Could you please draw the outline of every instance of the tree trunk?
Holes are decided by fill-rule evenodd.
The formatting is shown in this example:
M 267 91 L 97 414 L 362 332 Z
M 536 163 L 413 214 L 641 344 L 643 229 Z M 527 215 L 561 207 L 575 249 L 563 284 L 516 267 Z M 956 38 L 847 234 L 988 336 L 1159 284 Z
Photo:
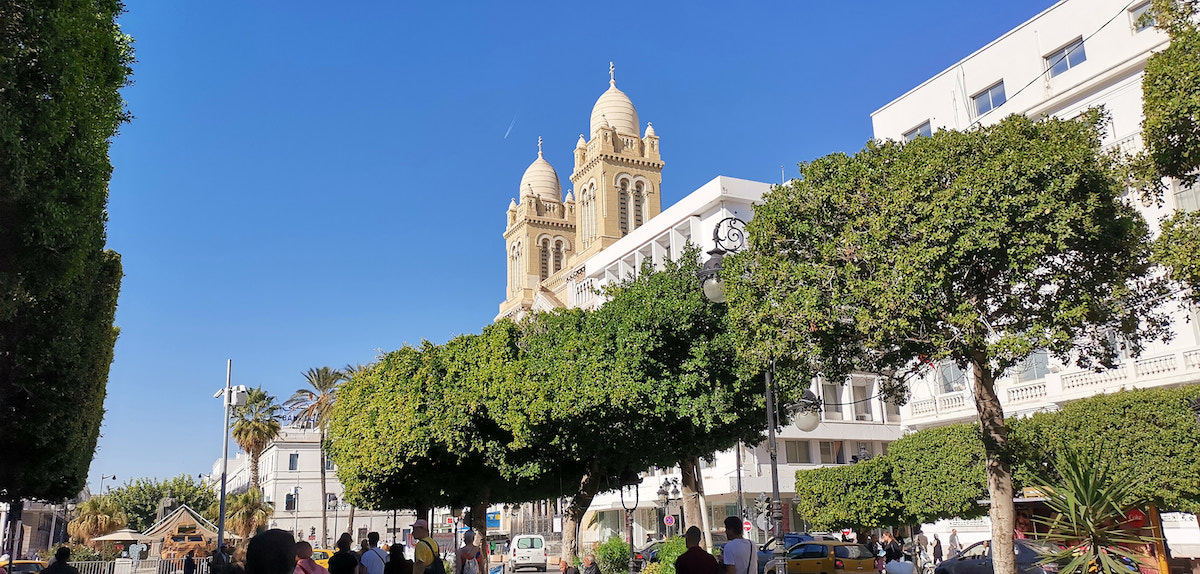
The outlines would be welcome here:
M 582 478 L 576 492 L 571 498 L 571 502 L 566 513 L 566 519 L 563 525 L 563 543 L 560 558 L 572 563 L 575 557 L 579 554 L 578 539 L 579 526 L 599 489 L 598 465 L 593 460 L 588 471 Z
M 987 481 L 991 502 L 989 514 L 991 521 L 992 537 L 990 553 L 993 559 L 993 574 L 1017 574 L 1014 550 L 1015 516 L 1011 470 L 1007 462 L 1007 430 L 1002 406 L 995 390 L 995 373 L 985 367 L 987 360 L 980 353 L 972 358 L 975 399 L 980 422 L 987 459 L 986 463 Z
M 490 493 L 485 493 L 484 500 L 476 504 L 471 507 L 471 516 L 472 520 L 470 525 L 476 532 L 476 538 L 475 543 L 480 549 L 484 557 L 485 565 L 484 573 L 490 571 L 490 549 L 487 540 L 487 512 L 490 502 Z
M 711 532 L 705 527 L 706 519 L 702 502 L 703 491 L 703 481 L 698 457 L 692 457 L 678 461 L 681 470 L 682 504 L 685 525 L 696 526 L 702 530 L 704 542 L 707 548 L 712 548 Z
M 352 550 L 356 547 L 356 543 L 353 539 L 355 535 L 353 529 L 354 520 L 355 516 L 355 509 L 354 505 L 350 505 L 348 516 L 347 526 L 345 532 L 351 535 L 351 546 Z
M 261 493 L 259 478 L 259 461 L 261 454 L 261 450 L 251 453 L 250 460 L 250 465 L 251 483 L 254 489 L 259 489 Z
M 321 493 L 321 519 L 322 523 L 321 536 L 320 540 L 322 544 L 326 543 L 328 536 L 328 518 L 327 514 L 328 508 L 328 503 L 326 477 L 326 453 L 324 452 L 325 430 L 322 426 L 320 433 L 320 447 L 319 445 L 320 459 Z

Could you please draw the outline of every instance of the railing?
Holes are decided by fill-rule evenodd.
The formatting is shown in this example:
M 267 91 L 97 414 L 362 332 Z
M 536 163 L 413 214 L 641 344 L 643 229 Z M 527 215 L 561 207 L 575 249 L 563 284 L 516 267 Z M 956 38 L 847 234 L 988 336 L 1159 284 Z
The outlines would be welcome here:
M 1200 369 L 1200 350 L 1194 350 L 1183 353 L 1183 358 L 1187 369 Z
M 1072 389 L 1114 383 L 1120 383 L 1128 379 L 1123 364 L 1113 369 L 1099 372 L 1088 371 L 1064 375 L 1061 380 L 1063 389 Z
M 1105 147 L 1105 151 L 1114 152 L 1130 155 L 1135 155 L 1144 149 L 1140 131 L 1115 141 Z
M 917 416 L 937 413 L 937 408 L 936 399 L 930 399 L 914 400 L 911 406 L 913 416 Z
M 69 562 L 82 574 L 181 574 L 184 570 L 184 559 L 161 559 L 156 558 L 144 560 L 121 559 L 110 561 L 89 561 Z M 196 574 L 209 574 L 209 568 L 208 559 L 195 559 L 196 567 Z
M 965 409 L 968 405 L 965 391 L 960 391 L 950 394 L 939 396 L 937 400 L 937 408 L 939 412 L 947 412 Z
M 1137 360 L 1134 366 L 1136 376 L 1140 377 L 1144 376 L 1168 373 L 1176 371 L 1178 368 L 1175 355 L 1167 355 L 1163 356 L 1141 359 Z
M 1047 395 L 1047 389 L 1044 381 L 1038 381 L 1012 387 L 1007 390 L 1007 398 L 1009 403 L 1017 403 L 1041 399 Z

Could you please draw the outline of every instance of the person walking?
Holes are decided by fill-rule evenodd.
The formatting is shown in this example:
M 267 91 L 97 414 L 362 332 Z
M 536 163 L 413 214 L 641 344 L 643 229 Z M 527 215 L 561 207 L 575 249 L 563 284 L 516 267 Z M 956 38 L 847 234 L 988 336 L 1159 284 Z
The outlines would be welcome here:
M 190 549 L 185 556 L 183 563 L 183 574 L 195 574 L 197 567 L 194 557 L 195 551 Z
M 675 574 L 720 574 L 719 565 L 715 558 L 701 546 L 700 541 L 702 532 L 695 526 L 690 526 L 685 534 L 686 551 L 675 560 Z
M 337 543 L 337 552 L 330 557 L 328 571 L 332 574 L 355 574 L 359 565 L 359 561 L 356 555 L 351 551 L 352 541 L 352 537 L 347 533 L 343 533 Z
M 474 544 L 476 536 L 475 532 L 472 528 L 463 534 L 463 538 L 464 546 L 456 552 L 455 574 L 486 574 L 486 564 L 481 549 Z M 576 570 L 575 574 L 579 574 Z
M 941 563 L 943 558 L 943 549 L 941 541 L 937 534 L 933 534 L 934 542 L 932 554 L 933 562 L 935 566 Z
M 329 574 L 328 570 L 315 562 L 312 558 L 313 550 L 310 544 L 305 541 L 299 541 L 295 544 L 297 561 L 296 563 L 295 574 Z
M 360 561 L 365 567 L 368 574 L 384 574 L 384 567 L 388 561 L 388 557 L 378 546 L 380 536 L 378 532 L 373 532 L 368 533 L 367 544 L 360 557 Z
M 429 525 L 427 519 L 418 519 L 413 523 L 412 528 L 413 535 L 418 541 L 414 551 L 414 559 L 413 574 L 445 574 L 445 569 L 437 542 L 430 537 Z
M 62 546 L 57 549 L 54 555 L 54 562 L 41 571 L 50 574 L 79 574 L 78 570 L 69 564 L 70 554 L 70 548 L 66 546 Z
M 962 547 L 956 529 L 953 528 L 948 540 L 948 556 L 952 558 L 957 556 L 961 553 Z
M 246 574 L 293 574 L 296 565 L 295 540 L 290 532 L 277 529 L 270 529 L 253 537 L 246 546 Z
M 889 532 L 884 531 L 882 540 L 883 548 L 885 555 L 885 563 L 884 570 L 886 574 L 914 574 L 915 570 L 914 565 L 910 562 L 904 561 L 904 554 L 903 545 Z
M 726 574 L 757 574 L 757 552 L 754 544 L 743 537 L 742 522 L 737 516 L 727 516 L 724 521 L 725 530 L 728 541 L 723 550 L 723 562 Z

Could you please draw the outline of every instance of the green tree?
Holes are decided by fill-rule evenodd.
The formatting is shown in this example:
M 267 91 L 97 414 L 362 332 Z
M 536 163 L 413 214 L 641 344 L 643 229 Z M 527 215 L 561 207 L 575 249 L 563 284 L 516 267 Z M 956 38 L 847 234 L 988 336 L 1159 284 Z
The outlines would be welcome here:
M 972 424 L 956 424 L 921 430 L 907 435 L 888 445 L 887 458 L 892 460 L 894 470 L 892 479 L 905 512 L 923 524 L 943 518 L 971 518 L 986 514 L 987 508 L 977 502 L 988 497 L 986 479 L 986 455 L 979 427 Z
M 1148 58 L 1143 81 L 1143 136 L 1147 151 L 1134 161 L 1135 173 L 1146 187 L 1161 193 L 1164 178 L 1177 178 L 1184 185 L 1195 185 L 1200 174 L 1200 29 L 1196 18 L 1200 11 L 1200 3 L 1195 0 L 1154 0 L 1153 11 L 1156 26 L 1169 34 L 1170 46 Z M 1162 232 L 1155 243 L 1154 261 L 1167 268 L 1171 279 L 1188 288 L 1192 302 L 1200 301 L 1200 266 L 1195 255 L 1200 247 L 1200 214 L 1176 212 L 1162 223 Z
M 925 372 L 927 362 L 952 361 L 970 372 L 984 440 L 996 574 L 1015 574 L 1011 467 L 1006 455 L 1008 432 L 994 382 L 1039 348 L 1086 367 L 1114 365 L 1118 352 L 1103 334 L 1118 333 L 1136 355 L 1146 339 L 1167 336 L 1169 323 L 1154 307 L 1166 290 L 1149 276 L 1147 226 L 1138 213 L 1119 200 L 1125 189 L 1112 160 L 1100 153 L 1097 112 L 1072 121 L 1011 116 L 994 125 L 963 132 L 944 131 L 908 142 L 871 142 L 855 156 L 835 154 L 801 165 L 802 179 L 771 190 L 747 227 L 751 248 L 733 256 L 723 273 L 731 309 L 750 357 L 774 356 L 809 367 L 831 381 L 842 381 L 855 370 L 881 373 L 898 389 Z
M 244 540 L 248 539 L 265 528 L 274 513 L 273 503 L 265 501 L 261 490 L 257 488 L 250 488 L 246 492 L 227 496 L 226 505 L 226 518 L 229 528 Z M 214 509 L 217 513 L 220 509 Z
M 261 387 L 250 389 L 245 404 L 235 408 L 232 436 L 237 443 L 250 457 L 250 464 L 252 491 L 260 488 L 258 461 L 263 451 L 280 432 L 281 407 L 276 401 L 275 397 L 266 393 Z
M 128 522 L 124 510 L 116 500 L 109 496 L 95 496 L 81 503 L 76 510 L 77 516 L 68 523 L 67 528 L 68 534 L 81 543 L 97 551 L 102 550 L 104 542 L 93 542 L 93 538 L 105 535 L 125 527 Z
M 908 523 L 912 517 L 906 514 L 893 478 L 893 461 L 887 457 L 878 457 L 850 465 L 796 471 L 796 482 L 797 512 L 816 529 L 830 530 L 847 526 L 860 530 Z
M 113 321 L 122 273 L 119 254 L 105 249 L 106 208 L 111 167 L 108 152 L 110 140 L 129 117 L 119 90 L 128 83 L 133 59 L 132 40 L 115 23 L 124 8 L 118 0 L 84 1 L 10 0 L 0 5 L 0 140 L 0 448 L 7 460 L 0 468 L 0 500 L 13 503 L 23 498 L 63 500 L 82 490 L 97 442 L 116 332 Z
M 181 474 L 168 480 L 159 480 L 155 478 L 138 478 L 112 490 L 109 496 L 124 510 L 127 520 L 127 526 L 142 532 L 154 524 L 159 502 L 168 495 L 201 513 L 218 500 L 212 490 L 190 475 Z
M 291 412 L 293 421 L 302 421 L 319 429 L 320 439 L 320 458 L 322 531 L 320 540 L 324 541 L 328 539 L 328 533 L 326 469 L 326 439 L 329 421 L 339 385 L 345 377 L 344 373 L 326 366 L 306 371 L 303 375 L 309 387 L 298 389 L 283 406 Z

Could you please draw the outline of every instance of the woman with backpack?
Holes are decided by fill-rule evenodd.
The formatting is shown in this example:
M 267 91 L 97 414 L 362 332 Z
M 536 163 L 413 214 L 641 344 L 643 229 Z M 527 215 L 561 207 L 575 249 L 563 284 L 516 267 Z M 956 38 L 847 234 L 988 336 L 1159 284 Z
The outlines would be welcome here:
M 464 546 L 456 552 L 455 570 L 454 574 L 486 574 L 487 570 L 483 555 L 479 547 L 474 544 L 475 536 L 474 530 L 469 530 L 463 534 Z

